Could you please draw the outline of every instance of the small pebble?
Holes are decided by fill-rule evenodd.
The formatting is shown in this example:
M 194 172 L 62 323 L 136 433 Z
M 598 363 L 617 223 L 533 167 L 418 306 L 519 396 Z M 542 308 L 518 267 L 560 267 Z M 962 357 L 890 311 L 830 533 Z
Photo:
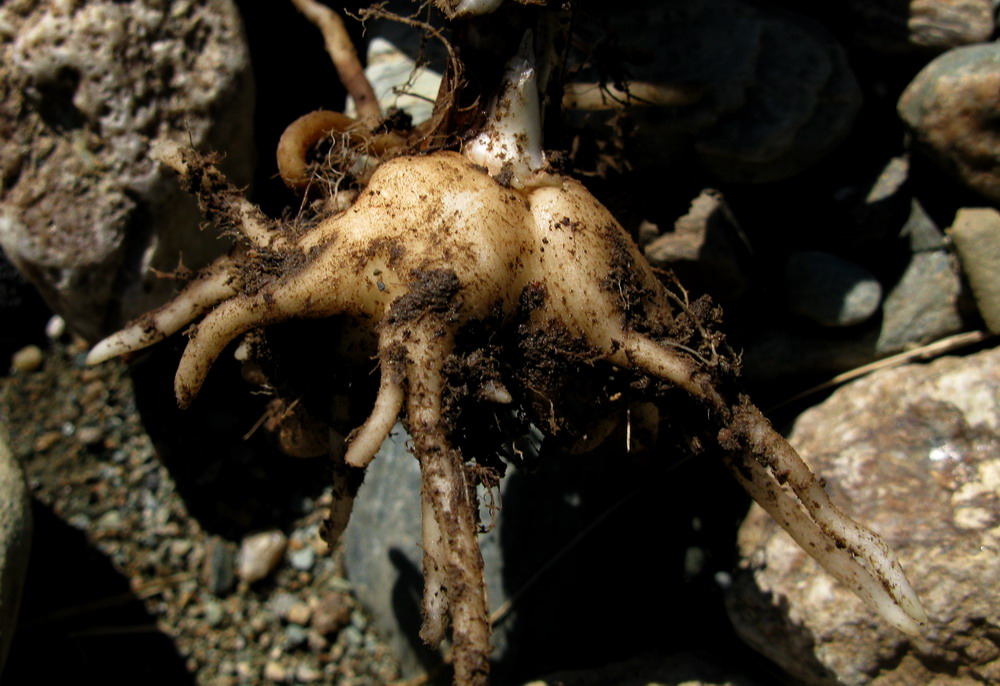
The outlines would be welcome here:
M 306 644 L 308 639 L 308 632 L 303 627 L 296 624 L 290 624 L 285 628 L 284 635 L 285 645 L 286 649 L 294 649 Z
M 11 361 L 11 371 L 14 373 L 29 373 L 37 370 L 41 367 L 44 357 L 41 348 L 35 345 L 28 345 L 15 352 L 12 356 Z
M 880 283 L 869 271 L 858 265 L 831 254 L 818 251 L 805 251 L 791 254 L 785 267 L 786 294 L 789 310 L 824 327 L 845 327 L 854 326 L 868 320 L 878 309 L 882 300 L 882 289 Z
M 298 665 L 295 671 L 295 678 L 297 682 L 304 683 L 313 683 L 322 679 L 323 675 L 321 671 L 311 665 L 303 663 L 303 664 Z
M 351 622 L 351 606 L 343 594 L 329 594 L 320 598 L 313 611 L 312 622 L 312 628 L 318 633 L 325 636 L 335 634 Z
M 218 597 L 224 595 L 232 589 L 235 583 L 234 565 L 232 548 L 223 539 L 216 537 L 211 537 L 206 545 L 204 562 L 202 570 L 202 578 L 209 591 Z
M 277 530 L 272 530 L 251 535 L 243 539 L 238 555 L 237 569 L 239 577 L 248 583 L 252 583 L 267 577 L 276 569 L 284 554 L 288 541 L 284 533 Z
M 91 426 L 89 427 L 83 427 L 78 430 L 76 436 L 79 443 L 85 446 L 94 446 L 98 444 L 103 440 L 105 433 L 104 428 Z
M 289 553 L 289 560 L 292 567 L 299 571 L 310 571 L 315 564 L 316 554 L 314 550 L 311 546 L 307 546 Z
M 265 664 L 263 672 L 263 677 L 268 680 L 279 682 L 283 682 L 287 680 L 287 674 L 285 668 L 279 663 L 275 661 L 270 661 Z
M 306 625 L 309 621 L 312 614 L 312 610 L 307 603 L 302 602 L 298 602 L 289 609 L 287 615 L 287 619 L 290 623 L 302 626 Z
M 283 620 L 287 619 L 289 613 L 292 607 L 299 602 L 296 596 L 286 591 L 278 591 L 272 595 L 268 602 L 269 609 L 279 618 Z
M 55 341 L 62 337 L 66 332 L 67 327 L 66 322 L 60 315 L 53 315 L 48 321 L 45 328 L 46 336 L 51 340 Z
M 208 625 L 214 627 L 219 625 L 224 618 L 225 614 L 221 605 L 216 602 L 208 602 L 203 607 L 204 619 Z

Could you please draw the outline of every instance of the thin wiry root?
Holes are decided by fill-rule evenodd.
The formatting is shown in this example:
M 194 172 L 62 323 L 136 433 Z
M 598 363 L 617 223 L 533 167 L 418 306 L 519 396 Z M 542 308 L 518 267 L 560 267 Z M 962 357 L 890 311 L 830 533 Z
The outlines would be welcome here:
M 571 83 L 566 85 L 563 95 L 562 106 L 567 109 L 573 109 L 597 111 L 604 110 L 619 110 L 634 106 L 677 107 L 689 106 L 698 102 L 704 95 L 706 88 L 687 84 L 678 84 L 629 81 L 625 91 L 610 83 Z
M 314 0 L 292 0 L 293 4 L 321 31 L 327 51 L 337 71 L 340 81 L 354 100 L 361 119 L 372 128 L 379 120 L 381 115 L 378 100 L 359 60 L 352 41 L 339 15 L 328 7 Z
M 236 294 L 237 288 L 232 259 L 228 255 L 216 259 L 195 281 L 187 285 L 181 294 L 166 304 L 143 315 L 129 326 L 104 339 L 94 346 L 87 357 L 87 364 L 97 364 L 122 354 L 139 350 L 162 340 L 176 332 L 224 300 Z
M 893 552 L 879 536 L 848 517 L 833 504 L 819 482 L 792 447 L 773 429 L 756 407 L 744 400 L 735 408 L 733 426 L 719 434 L 724 445 L 734 440 L 744 446 L 742 450 L 733 450 L 734 455 L 744 454 L 740 463 L 733 463 L 733 457 L 727 458 L 727 465 L 748 492 L 792 537 L 803 549 L 810 554 L 831 574 L 882 614 L 892 625 L 909 634 L 918 634 L 927 616 Z M 781 483 L 787 483 L 797 498 L 798 503 L 782 488 Z

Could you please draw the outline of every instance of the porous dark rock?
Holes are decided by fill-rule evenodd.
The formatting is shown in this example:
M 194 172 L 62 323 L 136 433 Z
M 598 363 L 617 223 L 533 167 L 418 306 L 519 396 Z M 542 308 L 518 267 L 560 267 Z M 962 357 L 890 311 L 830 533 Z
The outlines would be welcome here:
M 915 148 L 924 153 L 960 182 L 994 202 L 1000 202 L 1000 137 L 995 124 L 997 94 L 1000 90 L 1000 43 L 987 43 L 956 48 L 936 58 L 920 71 L 907 87 L 898 101 L 898 113 L 912 132 Z
M 31 281 L 54 311 L 64 316 L 72 328 L 92 341 L 117 329 L 124 321 L 165 300 L 176 288 L 175 282 L 162 276 L 181 267 L 195 269 L 227 248 L 214 231 L 200 232 L 201 219 L 194 201 L 179 190 L 173 176 L 150 158 L 150 150 L 157 141 L 172 140 L 227 153 L 226 169 L 240 184 L 249 181 L 253 157 L 252 132 L 253 82 L 240 16 L 232 0 L 191 1 L 141 0 L 129 3 L 97 0 L 75 3 L 50 1 L 5 3 L 0 9 L 0 247 Z
M 742 638 L 804 684 L 817 685 L 996 683 L 1000 678 L 1000 610 L 996 603 L 1000 584 L 1000 349 L 991 349 L 965 357 L 946 357 L 927 365 L 913 365 L 881 371 L 837 391 L 826 402 L 802 414 L 789 438 L 815 472 L 823 476 L 834 500 L 858 520 L 869 524 L 894 548 L 930 617 L 922 636 L 907 636 L 888 626 L 848 590 L 832 581 L 756 504 L 740 530 L 739 544 L 743 560 L 729 597 L 729 613 Z

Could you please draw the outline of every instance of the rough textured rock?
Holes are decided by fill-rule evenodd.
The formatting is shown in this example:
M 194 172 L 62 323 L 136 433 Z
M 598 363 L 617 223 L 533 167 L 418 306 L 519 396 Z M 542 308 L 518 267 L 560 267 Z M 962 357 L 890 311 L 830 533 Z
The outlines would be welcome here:
M 676 221 L 672 231 L 660 235 L 645 246 L 644 254 L 653 266 L 671 269 L 688 290 L 710 292 L 713 297 L 723 301 L 735 299 L 744 293 L 749 285 L 745 262 L 749 252 L 743 235 L 719 192 L 704 189 L 692 203 L 688 213 Z
M 3 667 L 17 621 L 21 592 L 27 568 L 31 544 L 32 525 L 30 499 L 22 470 L 7 445 L 5 433 L 0 429 L 0 674 Z
M 1000 88 L 1000 43 L 990 43 L 956 48 L 938 57 L 920 71 L 903 93 L 898 103 L 899 114 L 912 131 L 916 147 L 930 157 L 961 182 L 995 202 L 1000 202 L 1000 136 L 995 123 L 996 95 Z
M 743 563 L 730 594 L 730 615 L 743 639 L 805 684 L 877 685 L 999 683 L 1000 672 L 1000 530 L 1000 348 L 960 358 L 955 357 L 878 372 L 837 391 L 830 399 L 800 416 L 790 438 L 814 471 L 824 477 L 833 498 L 855 517 L 880 532 L 898 554 L 931 619 L 923 636 L 909 637 L 889 627 L 849 591 L 835 583 L 755 505 L 743 525 L 739 540 Z
M 969 282 L 980 313 L 988 329 L 995 334 L 1000 332 L 1000 212 L 993 208 L 965 208 L 958 212 L 950 231 L 964 271 Z
M 991 0 L 850 0 L 845 3 L 837 1 L 837 11 L 846 12 L 848 21 L 856 37 L 869 48 L 882 52 L 919 52 L 931 50 L 943 51 L 954 47 L 988 40 L 994 30 L 994 8 Z
M 831 327 L 845 327 L 854 326 L 867 320 L 876 312 L 881 302 L 882 290 L 880 284 L 873 274 L 861 266 L 828 253 L 817 251 L 801 251 L 789 256 L 785 266 L 786 298 L 791 311 L 822 326 Z
M 927 343 L 962 330 L 964 325 L 962 296 L 963 290 L 959 269 L 954 255 L 944 249 L 914 253 L 903 274 L 889 292 L 883 303 L 883 318 L 875 346 L 875 353 L 879 357 L 899 352 L 911 346 Z
M 129 318 L 164 300 L 177 286 L 157 273 L 197 267 L 225 248 L 213 232 L 199 232 L 201 219 L 193 200 L 183 196 L 170 173 L 149 159 L 149 151 L 155 142 L 168 139 L 227 152 L 227 170 L 239 184 L 250 180 L 253 81 L 239 14 L 231 0 L 181 1 L 152 0 L 64 2 L 60 0 L 18 1 L 0 6 L 0 245 L 17 267 L 35 284 L 52 309 L 63 315 L 72 327 L 90 340 L 110 332 Z

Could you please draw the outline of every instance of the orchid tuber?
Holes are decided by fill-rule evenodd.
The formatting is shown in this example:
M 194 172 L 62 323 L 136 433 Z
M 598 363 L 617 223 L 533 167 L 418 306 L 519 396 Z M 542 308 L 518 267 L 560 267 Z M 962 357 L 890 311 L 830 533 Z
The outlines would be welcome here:
M 362 333 L 378 363 L 378 389 L 367 420 L 351 432 L 337 462 L 332 536 L 344 527 L 362 470 L 371 461 L 398 418 L 404 421 L 421 468 L 424 578 L 422 639 L 436 647 L 451 627 L 455 684 L 483 684 L 488 680 L 490 627 L 481 558 L 477 544 L 476 456 L 461 449 L 461 406 L 474 400 L 515 409 L 541 431 L 586 443 L 588 422 L 569 416 L 562 394 L 569 373 L 607 375 L 613 371 L 632 380 L 622 388 L 632 401 L 660 403 L 681 393 L 703 408 L 705 441 L 715 444 L 742 485 L 817 561 L 903 631 L 917 632 L 925 614 L 892 552 L 877 535 L 851 520 L 830 501 L 816 477 L 736 386 L 738 360 L 718 332 L 715 307 L 689 302 L 680 286 L 655 274 L 616 219 L 580 182 L 551 170 L 542 151 L 539 99 L 529 35 L 510 65 L 482 129 L 460 148 L 417 151 L 405 147 L 405 135 L 372 133 L 372 128 L 336 113 L 311 113 L 292 126 L 281 142 L 279 166 L 290 187 L 307 188 L 305 154 L 314 142 L 331 133 L 377 162 L 373 171 L 358 174 L 365 183 L 348 207 L 291 227 L 267 218 L 230 185 L 207 158 L 178 146 L 162 148 L 158 154 L 200 198 L 210 218 L 241 233 L 235 253 L 219 259 L 173 300 L 93 347 L 91 364 L 148 346 L 195 322 L 176 374 L 175 391 L 181 407 L 190 405 L 218 356 L 235 340 L 287 320 L 338 318 Z M 482 361 L 463 387 L 450 382 L 449 375 L 473 358 Z

